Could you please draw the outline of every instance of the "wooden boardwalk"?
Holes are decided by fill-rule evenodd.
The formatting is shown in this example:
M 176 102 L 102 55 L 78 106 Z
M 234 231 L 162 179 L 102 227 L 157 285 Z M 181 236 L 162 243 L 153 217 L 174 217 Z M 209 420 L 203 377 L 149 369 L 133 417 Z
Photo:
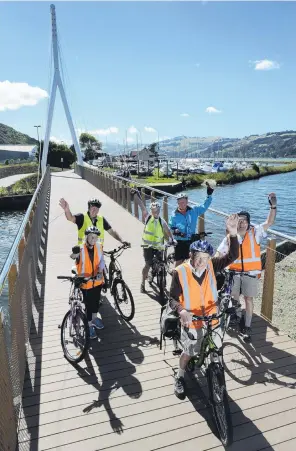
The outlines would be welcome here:
M 185 401 L 179 401 L 173 393 L 173 376 L 179 360 L 172 355 L 169 342 L 164 356 L 157 346 L 159 335 L 159 306 L 156 296 L 141 295 L 139 290 L 142 262 L 142 251 L 140 245 L 143 225 L 121 207 L 88 183 L 71 172 L 53 174 L 49 215 L 48 237 L 44 231 L 44 239 L 47 243 L 42 269 L 46 279 L 40 279 L 39 298 L 36 302 L 30 344 L 31 357 L 24 387 L 22 417 L 20 423 L 19 450 L 41 450 L 90 451 L 107 449 L 119 451 L 151 451 L 157 449 L 179 451 L 224 450 L 214 433 L 204 377 L 188 378 L 189 396 Z M 227 372 L 227 383 L 235 429 L 232 450 L 247 451 L 263 450 L 291 451 L 296 449 L 296 343 L 287 336 L 271 327 L 259 317 L 255 317 L 253 327 L 253 346 L 245 345 L 235 337 L 228 337 L 225 349 L 225 361 Z M 108 291 L 101 310 L 106 329 L 98 332 L 100 341 L 93 343 L 87 359 L 76 367 L 70 365 L 63 357 L 58 326 L 68 308 L 67 300 L 69 285 L 55 279 L 59 275 L 68 274 L 72 265 L 69 255 L 77 237 L 76 226 L 66 221 L 58 202 L 62 196 L 69 201 L 72 213 L 85 212 L 88 198 L 96 196 L 102 200 L 102 213 L 125 240 L 132 242 L 132 248 L 125 251 L 121 258 L 124 276 L 134 296 L 137 314 L 129 326 L 117 315 Z M 105 248 L 109 249 L 117 246 L 117 242 L 107 234 Z

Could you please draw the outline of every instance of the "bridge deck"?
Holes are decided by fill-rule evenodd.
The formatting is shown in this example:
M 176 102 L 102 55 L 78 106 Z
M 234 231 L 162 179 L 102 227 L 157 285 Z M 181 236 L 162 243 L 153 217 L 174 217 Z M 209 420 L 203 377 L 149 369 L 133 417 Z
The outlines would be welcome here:
M 224 449 L 214 434 L 210 410 L 207 402 L 205 378 L 200 375 L 198 381 L 189 378 L 189 398 L 181 402 L 173 394 L 173 371 L 177 366 L 177 358 L 173 357 L 168 344 L 165 356 L 158 348 L 156 340 L 159 336 L 159 305 L 156 299 L 140 293 L 139 287 L 142 258 L 140 244 L 142 225 L 125 210 L 85 181 L 72 173 L 52 174 L 52 181 L 47 248 L 41 272 L 46 272 L 45 285 L 41 278 L 40 299 L 35 301 L 34 318 L 30 343 L 32 357 L 29 362 L 31 382 L 27 373 L 23 395 L 23 408 L 19 437 L 21 450 L 93 450 L 110 449 L 120 451 L 171 449 L 175 451 Z M 68 284 L 56 280 L 57 275 L 68 274 L 71 266 L 69 255 L 76 238 L 76 227 L 65 220 L 58 203 L 61 196 L 67 199 L 73 212 L 85 211 L 86 199 L 97 195 L 103 202 L 102 212 L 114 228 L 132 243 L 132 248 L 126 251 L 121 258 L 124 275 L 135 298 L 136 314 L 132 324 L 128 325 L 117 316 L 108 292 L 101 311 L 106 328 L 99 332 L 100 342 L 93 343 L 88 358 L 75 368 L 64 359 L 61 348 L 59 325 L 67 308 Z M 259 317 L 255 317 L 253 327 L 253 346 L 243 345 L 239 339 L 227 338 L 225 357 L 227 372 L 227 385 L 231 402 L 231 411 L 235 429 L 233 450 L 250 451 L 265 449 L 287 451 L 296 449 L 296 344 L 287 336 L 271 327 Z M 107 234 L 105 249 L 117 246 L 116 241 Z

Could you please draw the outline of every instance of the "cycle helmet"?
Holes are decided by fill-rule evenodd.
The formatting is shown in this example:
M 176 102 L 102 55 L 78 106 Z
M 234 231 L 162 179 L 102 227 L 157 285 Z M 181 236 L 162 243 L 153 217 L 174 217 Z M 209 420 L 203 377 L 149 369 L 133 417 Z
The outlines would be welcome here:
M 85 230 L 85 235 L 88 236 L 86 235 L 93 233 L 91 234 L 96 234 L 98 237 L 101 233 L 98 229 L 98 228 L 94 226 L 91 226 L 89 227 Z
M 206 241 L 198 240 L 199 241 L 194 241 L 190 246 L 189 251 L 193 253 L 195 252 L 199 252 L 208 253 L 211 257 L 214 255 L 214 251 L 213 247 L 210 243 Z
M 90 208 L 90 206 L 94 206 L 98 208 L 100 208 L 102 204 L 101 203 L 99 200 L 100 199 L 95 198 L 91 198 L 88 202 L 88 208 Z
M 157 209 L 155 208 L 159 209 L 161 208 L 160 204 L 157 202 L 152 202 L 150 205 L 150 209 Z
M 238 216 L 245 216 L 247 218 L 248 224 L 248 230 L 250 227 L 250 214 L 246 211 L 240 211 L 238 214 Z
M 177 200 L 184 199 L 188 199 L 188 195 L 185 193 L 179 193 L 177 196 Z

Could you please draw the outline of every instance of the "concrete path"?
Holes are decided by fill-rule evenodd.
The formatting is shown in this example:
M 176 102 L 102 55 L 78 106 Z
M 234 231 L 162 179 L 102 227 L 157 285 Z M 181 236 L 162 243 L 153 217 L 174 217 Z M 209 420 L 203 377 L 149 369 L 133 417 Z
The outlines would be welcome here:
M 15 183 L 23 178 L 33 175 L 33 173 L 28 173 L 30 174 L 18 174 L 0 179 L 0 187 L 7 187 Z

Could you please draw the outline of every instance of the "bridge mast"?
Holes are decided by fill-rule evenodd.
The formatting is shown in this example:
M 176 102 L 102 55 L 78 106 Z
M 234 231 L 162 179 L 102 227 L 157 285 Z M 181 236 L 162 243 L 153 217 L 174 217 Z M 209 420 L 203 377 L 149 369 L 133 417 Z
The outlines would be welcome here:
M 76 153 L 78 162 L 79 164 L 83 164 L 83 160 L 79 143 L 77 139 L 71 115 L 66 96 L 60 73 L 59 60 L 58 40 L 57 33 L 56 16 L 55 9 L 55 5 L 51 4 L 50 7 L 51 12 L 52 32 L 52 47 L 54 63 L 54 73 L 50 95 L 49 106 L 48 110 L 47 123 L 42 156 L 42 173 L 44 174 L 46 167 L 50 134 L 51 130 L 54 107 L 56 95 L 57 88 L 59 88 L 60 93 L 66 116 L 72 139 Z

